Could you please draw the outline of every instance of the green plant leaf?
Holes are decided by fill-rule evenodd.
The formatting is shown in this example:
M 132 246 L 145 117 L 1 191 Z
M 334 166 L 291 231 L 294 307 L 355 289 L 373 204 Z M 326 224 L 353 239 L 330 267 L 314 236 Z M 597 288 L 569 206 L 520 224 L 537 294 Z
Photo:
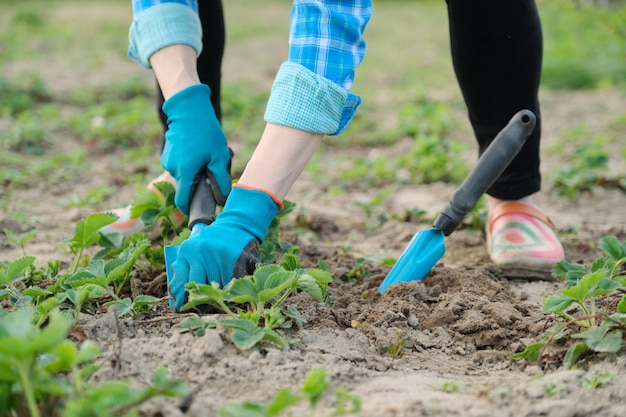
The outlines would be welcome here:
M 136 194 L 131 204 L 131 209 L 130 214 L 131 218 L 140 218 L 144 212 L 149 210 L 154 211 L 158 214 L 165 206 L 165 200 L 157 193 L 154 190 L 146 188 Z
M 36 258 L 32 256 L 24 256 L 26 257 L 19 258 L 11 262 L 6 269 L 6 273 L 0 274 L 0 283 L 6 284 L 10 283 L 17 278 L 20 273 L 31 265 L 32 265 Z
M 572 263 L 566 260 L 562 260 L 555 264 L 551 271 L 552 276 L 560 280 L 566 280 L 569 286 L 575 285 L 581 277 L 590 272 L 587 268 L 583 265 Z
M 74 274 L 63 279 L 63 284 L 70 287 L 76 288 L 84 285 L 91 284 L 99 285 L 103 287 L 107 287 L 109 283 L 105 275 L 97 276 L 93 275 L 90 271 L 82 270 Z
M 323 369 L 312 369 L 307 375 L 303 384 L 302 388 L 302 392 L 307 396 L 312 407 L 316 406 L 323 393 L 330 387 L 330 382 L 326 379 L 327 371 Z
M 600 257 L 593 262 L 591 266 L 591 272 L 595 272 L 600 270 L 602 269 L 609 270 L 609 271 L 613 269 L 615 265 L 615 261 L 612 260 L 605 257 Z
M 290 253 L 286 253 L 281 261 L 280 265 L 288 271 L 294 271 L 300 268 L 300 259 L 297 255 Z
M 267 340 L 282 348 L 283 348 L 287 347 L 287 343 L 283 337 L 275 331 L 270 329 L 263 329 L 264 333 L 263 339 Z
M 624 295 L 620 301 L 617 306 L 617 309 L 618 313 L 622 314 L 626 314 L 626 295 Z
M 37 232 L 36 228 L 21 235 L 18 237 L 12 230 L 8 229 L 3 229 L 4 233 L 9 240 L 17 246 L 21 246 L 28 242 Z
M 130 272 L 133 266 L 141 254 L 150 247 L 150 243 L 146 242 L 139 242 L 139 243 L 131 245 L 124 250 L 117 259 L 107 262 L 105 269 L 107 276 L 107 281 L 110 283 L 122 283 Z
M 76 359 L 79 364 L 82 364 L 94 360 L 100 353 L 100 349 L 96 343 L 90 340 L 85 340 L 80 347 Z
M 250 402 L 244 402 L 243 404 L 239 404 L 230 402 L 224 405 L 220 410 L 220 416 L 225 417 L 272 417 L 276 414 L 270 414 L 267 409 L 267 408 L 259 404 Z
M 319 302 L 323 301 L 324 295 L 318 283 L 311 275 L 307 274 L 303 274 L 298 277 L 297 288 L 305 292 L 314 299 Z
M 307 271 L 307 273 L 311 276 L 320 284 L 328 284 L 332 282 L 333 280 L 331 273 L 326 270 L 324 270 L 315 268 Z
M 214 327 L 216 323 L 215 321 L 205 321 L 199 317 L 195 316 L 191 316 L 184 319 L 177 325 L 175 327 L 176 330 L 182 333 L 187 332 L 192 332 L 195 336 L 200 337 L 204 336 L 206 328 Z
M 620 283 L 609 278 L 603 278 L 598 284 L 598 288 L 593 292 L 593 296 L 596 297 L 601 295 L 608 294 L 621 287 Z
M 74 252 L 79 248 L 85 248 L 99 241 L 100 237 L 99 230 L 103 227 L 116 221 L 118 217 L 116 215 L 109 213 L 93 213 L 78 222 L 75 227 L 75 233 L 69 242 L 70 247 Z
M 607 236 L 599 240 L 598 247 L 608 256 L 613 260 L 618 261 L 626 259 L 626 242 L 622 243 L 614 236 Z
M 35 297 L 44 297 L 52 294 L 53 293 L 49 291 L 36 286 L 26 288 L 23 292 L 22 290 L 22 295 L 26 296 Z
M 154 307 L 160 300 L 159 298 L 147 295 L 142 294 L 133 299 L 133 309 L 139 313 L 144 313 L 148 311 Z
M 563 311 L 571 305 L 575 300 L 571 296 L 563 294 L 555 295 L 548 296 L 544 302 L 543 311 L 545 313 L 558 313 Z
M 277 416 L 284 410 L 288 408 L 301 402 L 303 399 L 302 395 L 294 392 L 288 388 L 281 388 L 276 394 L 270 403 L 268 404 L 267 408 L 269 415 L 273 416 Z
M 247 303 L 256 303 L 258 300 L 258 290 L 255 284 L 250 277 L 243 277 L 243 278 L 231 281 L 232 284 L 227 286 L 227 298 L 231 301 L 240 304 Z
M 65 340 L 50 350 L 50 355 L 55 359 L 45 364 L 45 370 L 51 374 L 69 370 L 78 363 L 77 356 L 77 348 L 70 340 Z
M 292 321 L 296 323 L 297 327 L 302 330 L 304 324 L 308 323 L 307 322 L 306 318 L 296 309 L 296 307 L 289 305 L 286 310 L 285 313 Z
M 84 271 L 88 272 L 94 277 L 102 277 L 106 276 L 105 265 L 106 265 L 104 260 L 102 259 L 95 259 L 97 260 L 92 260 L 89 264 L 84 270 Z
M 230 284 L 227 285 L 225 289 L 220 289 L 218 283 L 212 283 L 211 285 L 205 284 L 190 283 L 186 285 L 189 295 L 187 304 L 183 305 L 182 309 L 183 311 L 191 309 L 198 305 L 209 304 L 218 305 L 217 301 L 225 299 L 226 289 Z M 237 281 L 232 279 L 231 283 Z
M 600 270 L 600 271 L 589 273 L 582 277 L 575 286 L 560 290 L 561 293 L 570 297 L 580 304 L 583 304 L 585 299 L 592 296 L 594 291 L 598 286 L 601 280 L 605 278 L 608 274 L 608 271 Z
M 175 207 L 175 195 L 176 191 L 174 187 L 171 183 L 164 181 L 160 182 L 153 183 L 154 185 L 165 198 L 165 205 L 169 207 Z
M 133 303 L 130 298 L 126 297 L 126 298 L 119 300 L 109 302 L 104 305 L 111 308 L 116 312 L 119 318 L 120 317 L 125 315 L 131 312 L 133 308 Z
M 272 300 L 278 296 L 282 291 L 293 286 L 296 276 L 295 272 L 282 270 L 284 271 L 278 271 L 270 275 L 264 283 L 264 288 L 260 288 L 258 299 L 260 302 L 264 302 Z
M 540 359 L 541 353 L 541 349 L 545 346 L 545 342 L 539 342 L 537 343 L 531 344 L 522 351 L 512 355 L 510 359 L 524 359 L 529 362 L 536 362 Z
M 585 342 L 577 342 L 570 346 L 565 355 L 563 361 L 563 363 L 566 369 L 570 369 L 573 366 L 580 356 L 582 354 L 589 349 L 589 348 Z
M 48 324 L 40 332 L 36 332 L 34 337 L 30 340 L 29 349 L 33 352 L 46 352 L 62 342 L 68 334 L 72 324 L 69 318 L 65 314 L 58 310 L 55 310 L 50 313 Z
M 358 396 L 351 393 L 344 389 L 337 389 L 335 393 L 336 397 L 336 409 L 332 416 L 336 416 L 343 415 L 353 413 L 358 413 L 361 409 L 361 398 Z
M 266 284 L 266 282 L 273 273 L 285 271 L 281 266 L 274 264 L 268 265 L 263 265 L 256 269 L 254 273 L 253 277 L 255 284 L 259 291 L 269 287 Z
M 244 350 L 250 349 L 263 339 L 265 335 L 264 329 L 257 327 L 257 325 L 251 321 L 242 319 L 241 321 L 244 326 L 238 325 L 237 328 L 233 328 L 231 335 L 232 340 L 237 347 Z
M 32 323 L 34 314 L 33 311 L 27 308 L 22 308 L 15 311 L 4 314 L 0 323 L 0 354 L 5 354 L 9 356 L 14 356 L 19 358 L 28 357 L 31 353 L 29 346 L 31 341 L 35 336 L 38 329 Z
M 572 335 L 572 337 L 577 338 L 584 339 L 589 348 L 596 352 L 618 352 L 624 345 L 622 338 L 622 333 L 618 330 L 609 331 L 612 330 L 607 323 L 603 322 L 600 326 L 596 327 L 584 332 Z
M 169 378 L 168 373 L 168 369 L 165 367 L 157 367 L 153 374 L 152 385 L 143 391 L 142 396 L 147 397 L 157 395 L 163 395 L 173 397 L 180 397 L 189 395 L 190 391 L 188 386 L 183 382 Z

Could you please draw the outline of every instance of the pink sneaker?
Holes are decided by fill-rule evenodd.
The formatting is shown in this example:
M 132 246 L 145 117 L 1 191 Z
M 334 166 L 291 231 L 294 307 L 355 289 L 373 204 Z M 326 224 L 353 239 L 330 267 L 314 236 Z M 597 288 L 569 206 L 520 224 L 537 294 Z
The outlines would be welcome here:
M 505 202 L 498 205 L 489 215 L 487 225 L 487 244 L 491 259 L 503 272 L 507 277 L 546 280 L 552 280 L 550 272 L 553 266 L 564 258 L 563 248 L 557 236 L 555 227 L 548 217 L 532 205 L 520 202 Z
M 156 227 L 148 228 L 140 218 L 131 218 L 131 206 L 129 205 L 125 207 L 108 211 L 115 214 L 119 217 L 115 222 L 100 229 L 101 234 L 108 234 L 119 233 L 125 236 L 137 232 L 148 232 L 152 229 L 159 229 Z M 154 185 L 156 182 L 169 182 L 176 186 L 174 178 L 167 172 L 164 172 L 149 183 L 147 187 L 148 188 L 160 194 L 161 194 Z M 177 209 L 173 214 L 180 227 L 185 219 L 184 214 Z
M 147 231 L 147 228 L 140 218 L 131 218 L 131 206 L 129 205 L 125 207 L 112 210 L 108 212 L 118 215 L 118 219 L 114 222 L 101 228 L 100 232 L 105 235 L 115 233 L 119 233 L 125 236 L 133 233 Z

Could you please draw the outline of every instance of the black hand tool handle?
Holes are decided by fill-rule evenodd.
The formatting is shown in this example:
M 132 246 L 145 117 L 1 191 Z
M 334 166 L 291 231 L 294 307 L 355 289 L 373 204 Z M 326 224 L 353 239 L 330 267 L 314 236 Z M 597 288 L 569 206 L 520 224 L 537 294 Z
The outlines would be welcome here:
M 206 168 L 201 170 L 194 181 L 194 187 L 191 193 L 189 219 L 189 227 L 191 230 L 196 223 L 203 223 L 209 225 L 215 220 L 216 204 L 214 194 L 212 190 L 211 183 L 210 174 Z
M 434 222 L 434 227 L 439 228 L 446 236 L 450 235 L 474 207 L 479 199 L 489 188 L 502 173 L 518 153 L 533 130 L 536 123 L 536 117 L 531 110 L 521 110 L 514 115 L 509 122 L 500 132 L 481 156 L 472 170 L 444 207 Z

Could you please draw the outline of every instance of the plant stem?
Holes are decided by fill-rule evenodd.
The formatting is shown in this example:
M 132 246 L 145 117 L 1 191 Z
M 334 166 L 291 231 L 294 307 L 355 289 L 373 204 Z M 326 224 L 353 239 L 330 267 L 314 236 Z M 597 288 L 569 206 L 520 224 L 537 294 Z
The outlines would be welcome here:
M 283 294 L 279 300 L 272 305 L 279 306 L 280 306 L 284 301 L 293 291 L 296 287 L 297 283 L 297 281 L 296 279 L 293 285 L 293 286 L 283 293 Z
M 238 316 L 225 304 L 223 300 L 219 299 L 214 300 L 217 302 L 220 308 L 224 311 L 232 318 L 237 318 Z
M 85 248 L 81 246 L 75 258 L 72 266 L 71 273 L 72 274 L 76 273 L 77 269 L 78 269 L 78 265 L 83 253 L 84 249 Z
M 36 402 L 33 390 L 30 379 L 28 373 L 28 365 L 20 360 L 17 364 L 17 368 L 20 380 L 21 385 L 25 395 L 27 404 L 31 417 L 40 417 L 40 413 L 38 408 Z
M 617 275 L 619 274 L 619 271 L 621 271 L 621 266 L 624 262 L 624 260 L 619 260 L 619 262 L 618 260 L 611 271 L 610 276 L 611 280 L 612 279 Z M 616 274 L 615 272 L 616 268 L 618 272 Z

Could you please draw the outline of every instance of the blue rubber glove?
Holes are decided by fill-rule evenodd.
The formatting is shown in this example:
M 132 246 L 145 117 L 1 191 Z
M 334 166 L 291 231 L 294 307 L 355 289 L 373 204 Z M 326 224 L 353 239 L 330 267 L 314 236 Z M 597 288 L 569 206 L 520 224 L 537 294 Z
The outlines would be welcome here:
M 206 166 L 210 172 L 212 189 L 217 204 L 223 205 L 230 190 L 231 186 L 230 168 L 231 156 L 224 133 L 216 116 L 210 100 L 210 88 L 203 84 L 197 84 L 182 90 L 169 98 L 163 105 L 163 111 L 168 117 L 168 129 L 165 135 L 166 142 L 161 158 L 161 165 L 177 180 L 177 189 L 175 197 L 175 204 L 184 214 L 189 214 L 190 196 L 196 175 Z
M 230 193 L 223 210 L 209 226 L 199 223 L 194 226 L 191 236 L 179 246 L 177 260 L 172 264 L 173 276 L 167 287 L 170 297 L 169 305 L 174 311 L 178 311 L 186 301 L 185 287 L 190 281 L 205 285 L 216 281 L 222 287 L 232 279 L 252 274 L 259 260 L 258 248 L 279 208 L 277 201 L 264 191 L 235 186 Z

